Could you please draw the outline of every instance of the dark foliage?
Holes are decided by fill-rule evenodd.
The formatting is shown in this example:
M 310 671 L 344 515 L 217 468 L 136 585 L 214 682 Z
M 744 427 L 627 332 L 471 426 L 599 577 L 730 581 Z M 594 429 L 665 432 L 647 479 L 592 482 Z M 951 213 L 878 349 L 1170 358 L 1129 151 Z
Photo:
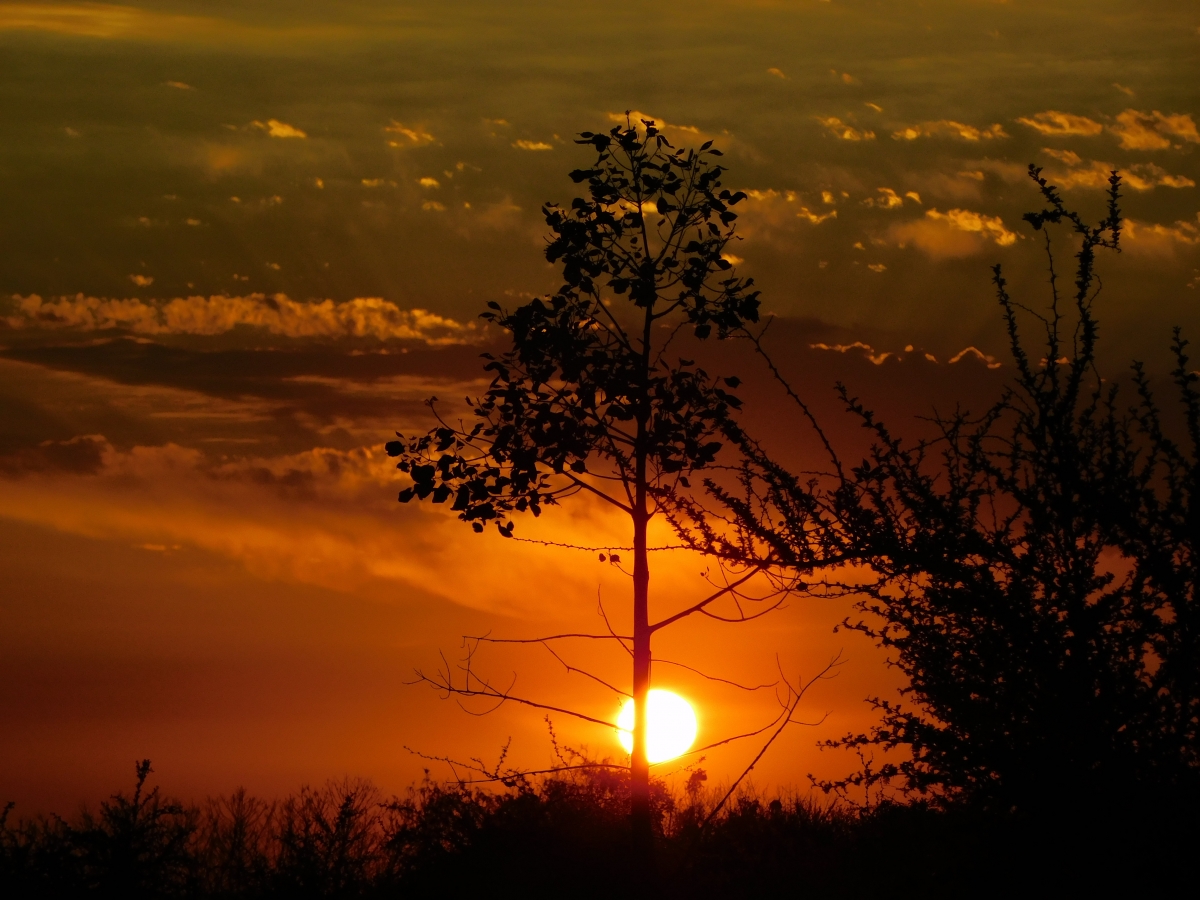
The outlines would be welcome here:
M 1065 207 L 1056 189 L 1030 167 L 1047 207 L 1024 217 L 1036 231 L 1058 224 L 1069 228 L 1078 246 L 1073 292 L 1060 298 L 1048 234 L 1051 300 L 1040 312 L 1012 300 L 998 265 L 993 277 L 1017 373 L 1004 397 L 978 419 L 963 413 L 931 419 L 936 437 L 908 444 L 841 387 L 847 406 L 874 438 L 870 453 L 856 466 L 844 468 L 831 449 L 830 473 L 801 479 L 784 470 L 748 439 L 741 493 L 710 487 L 731 512 L 737 527 L 723 533 L 680 516 L 693 538 L 728 556 L 778 560 L 801 572 L 834 558 L 867 565 L 875 580 L 843 585 L 846 592 L 859 593 L 862 618 L 844 624 L 885 646 L 907 679 L 906 703 L 873 699 L 882 719 L 872 731 L 829 742 L 834 747 L 904 751 L 825 788 L 842 792 L 898 781 L 902 788 L 941 803 L 962 802 L 997 811 L 1035 812 L 1042 807 L 1125 804 L 1141 812 L 1195 793 L 1200 782 L 1197 561 L 1200 401 L 1182 340 L 1176 333 L 1174 377 L 1186 426 L 1182 443 L 1173 440 L 1141 365 L 1133 369 L 1137 398 L 1130 408 L 1096 370 L 1096 251 L 1120 248 L 1119 175 L 1112 173 L 1107 218 L 1093 227 Z M 1041 353 L 1029 353 L 1017 323 L 1022 314 L 1035 320 L 1043 333 Z
M 413 482 L 398 498 L 446 502 L 479 532 L 489 520 L 511 535 L 513 513 L 533 512 L 582 490 L 592 490 L 628 510 L 635 507 L 637 481 L 651 485 L 710 464 L 719 448 L 718 427 L 738 400 L 724 389 L 737 386 L 737 379 L 715 379 L 689 361 L 667 357 L 671 336 L 685 325 L 703 339 L 716 327 L 722 337 L 757 318 L 758 300 L 751 281 L 734 276 L 721 252 L 733 236 L 734 206 L 746 196 L 721 189 L 720 152 L 706 144 L 698 150 L 675 150 L 650 121 L 600 134 L 583 133 L 578 143 L 592 146 L 598 154 L 593 168 L 572 172 L 574 182 L 587 182 L 589 197 L 575 199 L 567 209 L 550 203 L 542 210 L 552 234 L 546 249 L 547 261 L 561 265 L 564 283 L 556 293 L 508 311 L 493 301 L 482 317 L 511 335 L 512 348 L 497 356 L 483 356 L 494 379 L 482 397 L 467 400 L 475 422 L 468 428 L 444 423 L 427 434 L 388 443 L 387 451 Z M 605 484 L 588 477 L 591 470 L 615 483 Z M 615 297 L 629 300 L 632 310 L 614 305 Z
M 254 900 L 273 898 L 576 897 L 609 899 L 631 894 L 627 817 L 628 773 L 593 770 L 561 773 L 495 793 L 426 781 L 403 797 L 384 801 L 366 782 L 339 782 L 270 804 L 239 792 L 197 808 L 145 795 L 113 798 L 96 818 L 9 823 L 0 817 L 0 896 L 7 898 L 188 898 Z M 884 805 L 869 809 L 818 805 L 805 798 L 762 798 L 743 792 L 704 828 L 714 797 L 693 780 L 682 797 L 656 785 L 658 876 L 643 895 L 666 898 L 745 898 L 770 895 L 830 897 L 1007 894 L 1031 885 L 1114 885 L 1127 876 L 1146 890 L 1185 868 L 1188 835 L 1172 821 L 1109 816 L 1087 822 L 1064 807 L 1061 816 L 1033 828 L 1005 819 L 915 805 Z M 98 828 L 110 846 L 96 852 Z

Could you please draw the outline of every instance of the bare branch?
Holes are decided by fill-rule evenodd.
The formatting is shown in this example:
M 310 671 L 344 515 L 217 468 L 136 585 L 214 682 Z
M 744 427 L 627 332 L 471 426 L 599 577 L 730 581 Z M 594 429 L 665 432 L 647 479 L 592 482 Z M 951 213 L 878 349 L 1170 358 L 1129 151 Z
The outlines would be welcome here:
M 778 683 L 778 681 L 767 684 L 752 686 L 744 685 L 734 681 L 707 674 L 701 670 L 685 664 L 670 660 L 655 657 L 653 661 L 656 664 L 670 665 L 688 670 L 704 678 L 709 680 L 726 684 L 750 692 L 761 690 L 770 687 L 775 687 Z
M 842 664 L 840 652 L 815 676 L 795 690 L 784 678 L 792 697 L 781 722 L 750 763 L 732 784 L 726 793 L 701 824 L 701 828 L 706 828 L 734 793 L 740 784 L 749 774 L 788 725 L 794 722 L 792 717 L 797 707 L 811 686 L 819 680 L 826 679 L 831 671 Z

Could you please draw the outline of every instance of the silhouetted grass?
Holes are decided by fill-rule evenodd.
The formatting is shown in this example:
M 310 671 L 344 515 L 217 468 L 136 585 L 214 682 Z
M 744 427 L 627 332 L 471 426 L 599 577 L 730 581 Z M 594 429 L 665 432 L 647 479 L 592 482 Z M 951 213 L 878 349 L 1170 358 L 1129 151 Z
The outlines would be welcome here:
M 606 769 L 565 772 L 495 790 L 426 781 L 401 797 L 386 799 L 366 780 L 341 780 L 270 803 L 239 792 L 195 806 L 182 804 L 146 787 L 149 762 L 138 765 L 136 787 L 69 821 L 56 817 L 13 822 L 11 808 L 0 821 L 0 895 L 7 897 L 70 897 L 321 898 L 501 896 L 505 897 L 629 897 L 627 792 L 624 776 Z M 1055 883 L 1065 888 L 1132 880 L 1143 888 L 1189 869 L 1194 841 L 1190 803 L 1174 807 L 1102 800 L 1088 810 L 1071 809 L 1033 821 L 987 815 L 964 808 L 938 810 L 922 805 L 886 804 L 867 809 L 822 804 L 806 796 L 763 798 L 747 791 L 702 828 L 714 798 L 694 783 L 691 791 L 674 795 L 659 784 L 655 793 L 657 882 L 653 897 L 863 896 L 949 896 L 1008 894 Z

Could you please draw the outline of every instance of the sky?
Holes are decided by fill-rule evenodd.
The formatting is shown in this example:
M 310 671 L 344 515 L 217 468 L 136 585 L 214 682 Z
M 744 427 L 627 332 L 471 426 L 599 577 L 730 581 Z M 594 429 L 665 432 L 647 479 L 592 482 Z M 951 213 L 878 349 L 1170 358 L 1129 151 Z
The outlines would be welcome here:
M 268 796 L 351 773 L 398 792 L 433 764 L 412 752 L 493 760 L 508 738 L 519 763 L 546 765 L 551 747 L 540 712 L 509 708 L 478 718 L 409 680 L 459 656 L 461 634 L 521 635 L 597 627 L 597 597 L 618 617 L 630 589 L 622 572 L 590 556 L 474 534 L 442 510 L 397 505 L 400 478 L 381 451 L 393 433 L 427 426 L 426 397 L 458 398 L 482 386 L 479 355 L 499 339 L 476 318 L 489 300 L 514 305 L 558 287 L 558 272 L 545 262 L 541 203 L 574 197 L 568 172 L 590 162 L 573 135 L 651 117 L 679 147 L 712 140 L 726 152 L 726 185 L 747 192 L 731 257 L 760 286 L 772 353 L 848 447 L 857 439 L 831 392 L 837 378 L 898 424 L 950 403 L 986 404 L 1012 372 L 989 278 L 998 262 L 1023 303 L 1045 304 L 1046 251 L 1020 217 L 1040 204 L 1025 169 L 1037 163 L 1086 217 L 1100 218 L 1108 171 L 1125 173 L 1123 253 L 1101 260 L 1101 364 L 1116 378 L 1135 357 L 1161 373 L 1172 325 L 1195 334 L 1200 283 L 1200 8 L 1175 2 L 977 0 L 604 2 L 210 2 L 0 4 L 0 719 L 0 795 L 30 813 L 94 802 L 131 779 L 133 759 L 150 756 L 165 788 L 196 799 L 241 785 Z M 864 638 L 832 630 L 848 607 L 798 599 L 772 619 L 730 631 L 694 628 L 669 639 L 663 655 L 719 666 L 721 676 L 755 685 L 810 675 L 841 651 L 839 677 L 816 686 L 801 711 L 817 725 L 793 728 L 755 772 L 761 785 L 806 787 L 808 774 L 842 774 L 853 765 L 815 743 L 870 724 L 865 696 L 895 691 L 896 675 Z M 747 422 L 771 446 L 801 462 L 810 447 L 795 412 L 745 348 L 711 348 L 713 362 L 747 379 Z M 704 742 L 772 717 L 772 689 L 746 693 L 662 665 L 655 678 L 696 703 Z M 542 653 L 492 650 L 479 661 L 532 694 L 615 717 L 617 704 Z M 519 527 L 531 538 L 626 544 L 620 521 L 583 502 Z M 661 553 L 654 561 L 655 595 L 666 609 L 703 588 L 703 560 Z M 621 752 L 611 732 L 556 719 L 559 737 L 604 756 Z M 729 777 L 754 754 L 740 743 L 704 761 L 714 778 Z M 571 660 L 622 678 L 623 662 L 590 647 L 573 647 Z M 1060 271 L 1069 267 L 1070 245 L 1058 241 Z

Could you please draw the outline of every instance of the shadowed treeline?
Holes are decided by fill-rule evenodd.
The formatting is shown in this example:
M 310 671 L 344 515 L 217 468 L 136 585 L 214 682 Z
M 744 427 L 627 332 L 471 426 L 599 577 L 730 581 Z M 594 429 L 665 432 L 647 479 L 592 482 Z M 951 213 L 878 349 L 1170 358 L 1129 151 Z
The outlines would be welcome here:
M 628 774 L 608 769 L 562 770 L 540 779 L 520 779 L 497 792 L 427 780 L 402 797 L 384 798 L 368 780 L 343 779 L 269 803 L 240 791 L 196 805 L 183 804 L 148 786 L 149 760 L 138 765 L 134 791 L 115 794 L 94 813 L 13 822 L 11 805 L 0 819 L 0 893 L 9 898 L 99 896 L 129 898 L 403 897 L 488 895 L 609 897 L 628 894 Z M 704 826 L 719 792 L 706 788 L 698 770 L 678 792 L 656 781 L 653 790 L 657 875 L 654 897 L 820 896 L 949 895 L 1067 881 L 1074 886 L 1128 877 L 1147 887 L 1185 864 L 1187 834 L 1169 808 L 1139 809 L 1100 802 L 1086 812 L 1066 806 L 1036 823 L 918 805 L 822 805 L 800 795 L 764 798 L 745 791 Z

